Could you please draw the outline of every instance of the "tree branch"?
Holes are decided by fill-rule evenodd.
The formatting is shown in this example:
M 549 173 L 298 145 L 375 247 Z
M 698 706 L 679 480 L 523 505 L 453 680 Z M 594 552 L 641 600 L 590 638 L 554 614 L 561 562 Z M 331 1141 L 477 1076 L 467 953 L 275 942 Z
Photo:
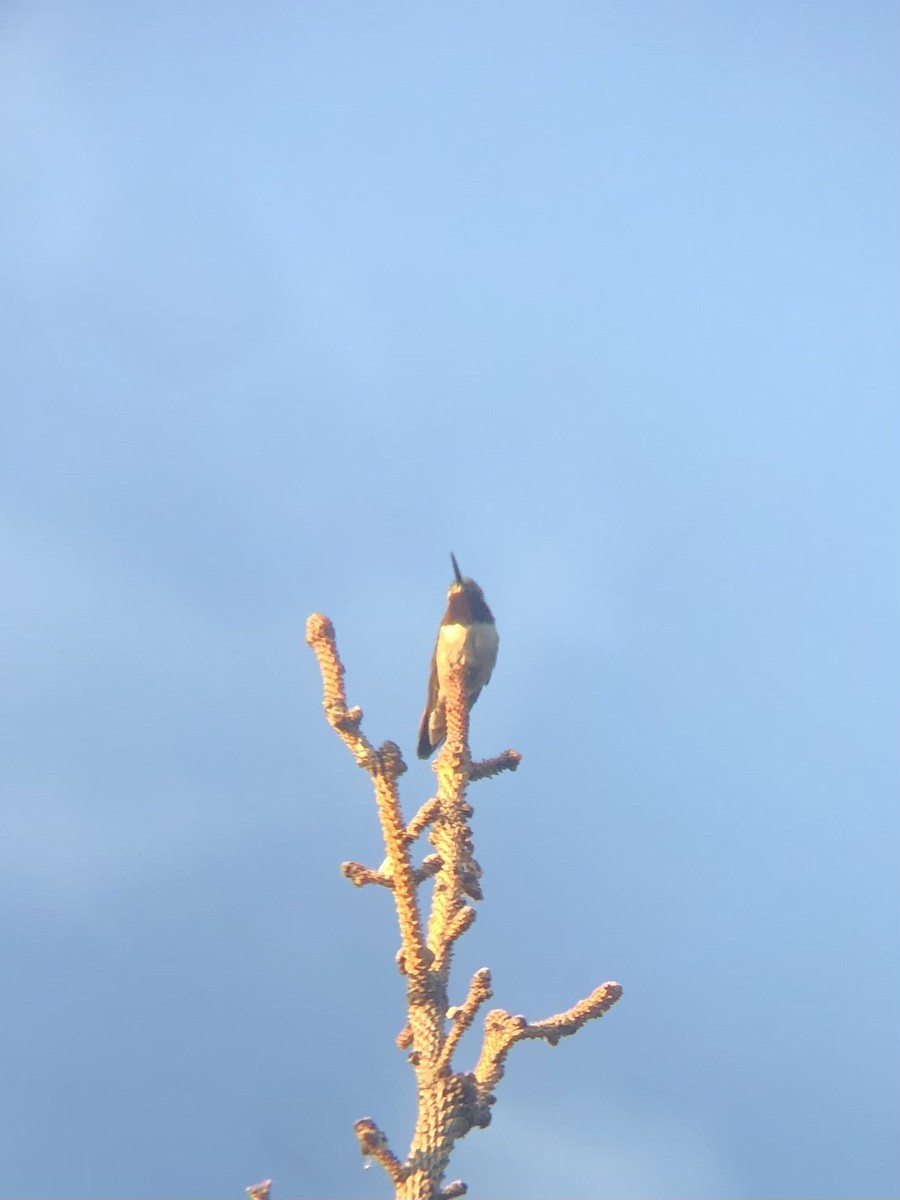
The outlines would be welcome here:
M 469 709 L 462 669 L 450 672 L 443 684 L 447 736 L 434 764 L 438 793 L 423 804 L 407 825 L 402 818 L 398 780 L 407 769 L 399 749 L 392 741 L 376 747 L 362 734 L 362 709 L 347 707 L 343 672 L 330 619 L 315 613 L 307 621 L 307 640 L 318 659 L 323 681 L 323 705 L 327 720 L 372 781 L 387 856 L 379 871 L 351 861 L 342 865 L 342 873 L 358 887 L 370 884 L 389 888 L 393 894 L 402 938 L 396 964 L 407 979 L 407 1024 L 396 1040 L 416 1072 L 418 1107 L 416 1126 L 407 1157 L 403 1162 L 391 1151 L 386 1136 L 369 1117 L 354 1126 L 362 1153 L 379 1161 L 391 1180 L 397 1197 L 409 1200 L 453 1200 L 466 1192 L 464 1182 L 442 1183 L 455 1142 L 472 1128 L 489 1124 L 494 1085 L 502 1078 L 509 1049 L 517 1041 L 538 1037 L 553 1045 L 611 1007 L 622 993 L 618 983 L 607 983 L 566 1012 L 531 1024 L 500 1009 L 487 1013 L 481 1055 L 474 1072 L 453 1071 L 452 1059 L 461 1039 L 492 992 L 490 971 L 484 967 L 473 975 L 464 1004 L 448 1008 L 449 977 L 455 943 L 476 919 L 471 902 L 481 900 L 481 869 L 473 854 L 472 809 L 465 796 L 469 782 L 517 769 L 521 756 L 513 750 L 474 764 L 468 747 Z M 434 850 L 417 869 L 411 863 L 410 846 L 426 829 Z M 418 887 L 431 877 L 435 878 L 426 933 L 419 908 Z

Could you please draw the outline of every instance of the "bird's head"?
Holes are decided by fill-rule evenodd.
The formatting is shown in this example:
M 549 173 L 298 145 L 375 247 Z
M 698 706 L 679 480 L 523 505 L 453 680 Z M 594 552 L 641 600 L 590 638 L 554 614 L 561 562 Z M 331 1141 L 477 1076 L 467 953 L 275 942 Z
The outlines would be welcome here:
M 448 599 L 455 596 L 464 595 L 474 598 L 476 597 L 483 601 L 484 597 L 481 587 L 471 578 L 462 576 L 459 566 L 454 554 L 451 551 L 451 559 L 455 578 L 448 591 Z

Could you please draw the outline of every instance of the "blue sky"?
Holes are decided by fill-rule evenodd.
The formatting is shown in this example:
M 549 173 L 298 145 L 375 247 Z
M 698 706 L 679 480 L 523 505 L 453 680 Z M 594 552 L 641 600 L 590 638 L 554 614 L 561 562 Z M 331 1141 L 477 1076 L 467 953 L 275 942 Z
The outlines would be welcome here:
M 3 1000 L 2 1188 L 19 1197 L 226 1197 L 269 1175 L 277 1198 L 387 1195 L 380 1169 L 363 1170 L 351 1122 L 371 1114 L 403 1150 L 413 1121 L 412 1075 L 392 1040 L 404 1020 L 389 896 L 350 888 L 338 863 L 382 858 L 367 782 L 325 724 L 303 622 L 313 609 L 331 615 L 368 734 L 404 747 L 408 811 L 429 794 L 432 775 L 412 754 L 452 551 L 484 588 L 501 630 L 499 665 L 473 716 L 474 752 L 520 749 L 521 771 L 474 789 L 476 847 L 487 897 L 458 955 L 458 997 L 474 967 L 493 968 L 496 1004 L 536 1019 L 564 1008 L 608 977 L 626 987 L 617 1009 L 556 1049 L 526 1044 L 512 1054 L 491 1127 L 461 1143 L 452 1171 L 480 1197 L 879 1197 L 900 1192 L 900 931 L 898 753 L 900 166 L 896 4 L 579 4 L 63 4 L 10 0 L 0 11 L 0 394 L 0 467 Z

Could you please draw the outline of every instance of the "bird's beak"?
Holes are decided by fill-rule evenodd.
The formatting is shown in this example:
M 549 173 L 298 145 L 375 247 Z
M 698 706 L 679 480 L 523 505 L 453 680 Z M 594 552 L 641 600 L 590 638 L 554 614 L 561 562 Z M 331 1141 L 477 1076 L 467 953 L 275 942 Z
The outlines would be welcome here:
M 462 584 L 463 580 L 455 555 L 451 552 L 451 558 L 457 583 Z

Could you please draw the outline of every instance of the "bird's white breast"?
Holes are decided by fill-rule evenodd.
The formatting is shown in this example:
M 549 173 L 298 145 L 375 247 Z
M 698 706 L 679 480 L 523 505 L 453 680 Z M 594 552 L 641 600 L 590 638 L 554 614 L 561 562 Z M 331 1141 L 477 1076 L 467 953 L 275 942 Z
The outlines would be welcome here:
M 460 665 L 466 668 L 466 683 L 469 690 L 478 690 L 489 681 L 496 661 L 499 640 L 496 628 L 492 623 L 467 625 L 457 624 L 442 625 L 439 633 L 437 655 L 438 675 L 442 685 L 448 671 Z

